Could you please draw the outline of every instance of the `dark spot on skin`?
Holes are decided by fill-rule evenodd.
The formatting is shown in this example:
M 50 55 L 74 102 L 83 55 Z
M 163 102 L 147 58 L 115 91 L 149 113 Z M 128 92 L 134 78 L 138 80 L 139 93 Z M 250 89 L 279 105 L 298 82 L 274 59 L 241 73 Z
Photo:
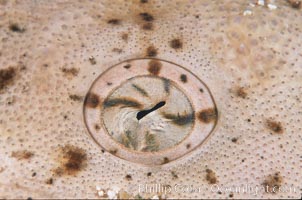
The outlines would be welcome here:
M 191 147 L 191 144 L 187 144 L 186 147 L 188 149 L 192 148 Z
M 104 102 L 103 104 L 105 108 L 116 106 L 123 106 L 128 107 L 141 108 L 142 106 L 141 104 L 134 99 L 128 98 L 118 98 L 114 99 L 109 99 L 105 101 Z
M 9 67 L 5 69 L 1 69 L 0 72 L 0 91 L 12 83 L 16 75 L 16 69 L 12 67 Z
M 179 49 L 183 47 L 183 44 L 181 40 L 179 39 L 174 39 L 170 41 L 170 47 L 174 49 Z
M 125 178 L 127 181 L 131 181 L 132 180 L 132 176 L 128 174 L 125 176 Z
M 44 66 L 43 67 L 47 68 L 48 67 L 50 66 L 46 63 L 42 65 Z
M 143 31 L 144 30 L 148 30 L 147 31 L 153 30 L 153 23 L 149 22 L 148 23 L 144 23 L 142 26 Z
M 13 151 L 11 155 L 13 157 L 18 159 L 16 160 L 26 160 L 32 158 L 34 155 L 35 154 L 31 152 L 26 150 L 22 150 L 18 151 Z
M 119 54 L 123 52 L 123 50 L 119 48 L 114 48 L 113 47 L 112 52 L 118 53 Z
M 142 13 L 139 14 L 139 15 L 142 19 L 143 20 L 149 22 L 153 21 L 154 19 L 154 17 L 150 14 L 146 12 Z
M 137 91 L 143 96 L 148 97 L 148 93 L 142 88 L 135 84 L 132 84 L 132 87 Z
M 140 0 L 141 3 L 148 3 L 148 0 Z
M 299 0 L 288 0 L 287 2 L 292 6 L 290 7 L 297 9 L 301 9 L 302 5 L 302 2 Z
M 79 95 L 74 94 L 70 94 L 72 95 L 69 95 L 69 98 L 74 101 L 82 101 L 83 99 L 83 97 Z
M 199 17 L 199 15 L 195 15 L 195 18 L 198 19 Z
M 159 61 L 155 60 L 151 60 L 150 62 L 149 60 L 148 66 L 149 64 L 148 70 L 151 74 L 156 75 L 158 75 L 161 69 L 162 65 L 163 64 Z
M 146 55 L 149 57 L 153 57 L 157 56 L 158 53 L 156 48 L 153 46 L 149 46 L 146 50 Z
M 111 150 L 108 152 L 115 155 L 118 151 L 117 149 L 116 149 L 112 150 Z
M 128 40 L 128 33 L 124 33 L 121 35 L 122 41 L 123 39 L 126 43 Z
M 35 171 L 32 175 L 32 177 L 35 177 L 37 175 Z
M 221 195 L 223 193 L 220 191 L 216 192 Z
M 81 148 L 69 145 L 67 145 L 61 148 L 60 162 L 60 166 L 55 170 L 55 172 L 58 176 L 66 174 L 67 175 L 73 175 L 84 169 L 87 165 L 87 156 L 85 151 Z
M 148 172 L 147 175 L 149 177 L 153 174 L 150 172 Z
M 251 122 L 251 119 L 247 119 L 247 122 Z
M 67 115 L 64 115 L 64 116 L 65 121 L 68 117 Z
M 94 57 L 90 57 L 89 60 L 91 64 L 91 65 L 95 65 L 97 63 L 95 58 Z
M 73 68 L 64 68 L 66 67 L 62 68 L 62 72 L 66 75 L 77 76 L 79 72 L 79 69 Z
M 206 180 L 207 180 L 209 184 L 216 184 L 217 182 L 217 180 L 215 172 L 210 169 L 206 169 Z
M 101 127 L 97 124 L 95 124 L 94 128 L 96 129 L 94 130 L 99 130 L 100 128 Z
M 166 157 L 164 157 L 162 164 L 164 164 L 169 163 L 169 159 Z
M 265 180 L 262 185 L 264 186 L 265 190 L 265 192 L 270 193 L 274 193 L 278 192 L 280 188 L 283 181 L 283 179 L 279 172 L 273 175 L 269 175 Z
M 243 158 L 241 162 L 245 162 L 245 158 L 244 160 Z
M 173 171 L 172 170 L 171 174 L 173 178 L 173 179 L 177 179 L 178 177 L 178 175 Z
M 89 92 L 86 96 L 84 103 L 84 105 L 85 105 L 91 108 L 96 108 L 99 104 L 99 98 L 96 94 L 90 93 Z
M 164 89 L 167 94 L 169 94 L 170 90 L 170 80 L 169 80 L 165 78 L 163 78 L 164 85 Z
M 193 122 L 195 118 L 195 117 L 194 113 L 190 114 L 182 115 L 176 114 L 178 115 L 164 113 L 163 116 L 167 119 L 172 120 L 173 123 L 177 125 L 181 126 L 193 123 Z
M 203 122 L 205 123 L 209 123 L 213 121 L 215 122 L 217 119 L 217 110 L 213 108 L 210 108 L 203 110 L 198 113 L 198 119 Z
M 112 85 L 112 82 L 107 82 L 108 87 L 109 86 Z
M 187 76 L 185 74 L 181 74 L 180 79 L 183 83 L 186 83 L 187 81 Z
M 201 87 L 199 90 L 202 94 L 204 91 Z
M 131 65 L 129 64 L 122 66 L 126 69 L 127 69 L 131 68 Z
M 230 196 L 228 197 L 233 198 L 234 196 L 234 194 L 232 193 L 228 195 Z
M 103 153 L 105 153 L 105 150 L 103 149 L 100 151 Z
M 247 97 L 247 93 L 245 89 L 246 88 L 240 87 L 236 90 L 236 94 L 239 98 L 240 97 L 244 99 Z
M 280 122 L 273 121 L 271 120 L 267 120 L 266 123 L 267 128 L 268 128 L 272 131 L 277 134 L 282 134 L 283 132 L 283 128 Z
M 264 159 L 264 157 L 262 156 L 259 158 Z
M 53 183 L 53 178 L 50 178 L 46 180 L 45 183 L 49 185 L 52 185 Z
M 121 24 L 121 20 L 117 19 L 111 19 L 107 21 L 108 24 L 115 25 L 120 25 Z
M 30 197 L 28 197 L 27 200 L 32 200 L 32 198 Z
M 234 143 L 237 143 L 238 139 L 239 138 L 233 138 L 230 140 Z
M 14 23 L 14 24 L 9 25 L 9 28 L 12 32 L 23 33 L 25 32 L 25 29 L 20 27 L 18 24 Z

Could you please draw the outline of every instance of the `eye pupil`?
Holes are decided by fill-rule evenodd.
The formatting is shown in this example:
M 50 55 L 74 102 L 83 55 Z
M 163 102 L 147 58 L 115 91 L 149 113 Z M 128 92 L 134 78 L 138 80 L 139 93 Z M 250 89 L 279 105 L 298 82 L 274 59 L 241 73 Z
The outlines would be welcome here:
M 156 110 L 164 106 L 166 103 L 165 101 L 161 101 L 152 108 L 148 110 L 143 110 L 137 113 L 137 117 L 136 115 L 137 120 L 139 120 L 143 118 L 143 117 Z

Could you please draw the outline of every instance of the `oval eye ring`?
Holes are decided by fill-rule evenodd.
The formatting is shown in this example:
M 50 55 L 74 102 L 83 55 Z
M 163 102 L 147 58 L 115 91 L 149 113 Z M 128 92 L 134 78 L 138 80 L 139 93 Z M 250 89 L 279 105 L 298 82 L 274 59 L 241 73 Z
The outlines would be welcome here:
M 161 165 L 169 163 L 189 153 L 201 145 L 209 136 L 213 131 L 217 123 L 218 115 L 215 101 L 208 87 L 195 75 L 184 67 L 178 65 L 171 62 L 159 59 L 143 58 L 124 61 L 109 68 L 96 78 L 86 95 L 83 108 L 84 120 L 89 133 L 98 145 L 115 156 L 128 161 L 149 166 Z M 144 127 L 147 127 L 148 133 L 153 131 L 153 126 L 160 126 L 160 131 L 154 132 L 154 136 L 158 135 L 159 140 L 159 144 L 156 149 L 146 148 L 146 142 L 140 142 L 144 139 L 134 143 L 124 143 L 120 136 L 116 136 L 120 129 L 116 128 L 122 124 L 122 128 L 126 122 L 131 124 L 127 127 L 132 130 L 140 130 Z M 167 112 L 174 113 L 174 115 L 164 115 L 166 119 L 161 119 L 160 114 Z M 135 125 L 130 123 L 130 118 L 138 121 Z M 187 113 L 190 117 L 181 117 L 183 113 Z M 139 136 L 143 131 L 138 131 Z M 141 115 L 137 120 L 137 114 Z M 163 132 L 168 134 L 163 136 Z M 128 120 L 128 115 L 131 115 Z M 126 101 L 124 97 L 128 98 Z

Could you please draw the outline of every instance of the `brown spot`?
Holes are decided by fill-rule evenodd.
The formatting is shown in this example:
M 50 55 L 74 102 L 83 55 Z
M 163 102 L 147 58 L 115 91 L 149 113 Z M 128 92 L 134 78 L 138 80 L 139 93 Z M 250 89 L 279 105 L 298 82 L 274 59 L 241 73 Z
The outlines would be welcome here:
M 128 174 L 125 176 L 125 178 L 127 181 L 131 181 L 132 180 L 132 176 Z
M 121 106 L 122 105 L 128 107 L 141 108 L 142 106 L 143 105 L 139 103 L 139 102 L 134 99 L 130 98 L 117 98 L 113 99 L 108 99 L 103 102 L 103 105 L 105 108 L 117 106 Z
M 282 134 L 283 132 L 283 128 L 280 122 L 276 122 L 271 120 L 267 120 L 266 123 L 267 128 L 268 128 L 274 132 L 274 133 L 278 134 Z
M 234 196 L 233 192 L 232 194 L 231 192 L 229 195 L 230 198 L 233 198 Z
M 119 53 L 119 54 L 123 52 L 123 50 L 119 48 L 114 48 L 113 47 L 112 52 Z
M 116 149 L 112 149 L 114 150 L 110 150 L 109 153 L 114 154 L 114 155 L 117 154 L 118 150 Z
M 149 22 L 153 21 L 154 19 L 154 17 L 150 14 L 146 12 L 142 13 L 140 13 L 139 16 L 140 16 L 142 20 Z
M 191 148 L 191 144 L 187 144 L 186 147 L 187 149 Z
M 207 180 L 209 184 L 216 184 L 217 182 L 217 180 L 215 172 L 210 169 L 206 169 L 206 174 L 207 172 L 206 176 L 206 180 Z
M 91 108 L 96 108 L 99 104 L 99 98 L 96 94 L 90 93 L 89 92 L 86 96 L 84 103 L 84 105 L 85 105 Z
M 19 151 L 13 151 L 11 155 L 13 157 L 19 159 L 17 160 L 22 160 L 31 159 L 29 158 L 33 157 L 34 153 L 31 152 L 26 150 L 21 150 Z
M 179 39 L 174 39 L 170 41 L 170 47 L 174 49 L 179 49 L 183 47 L 183 44 L 181 40 Z
M 149 60 L 148 66 L 149 64 L 148 70 L 151 74 L 156 75 L 158 75 L 161 69 L 162 65 L 163 64 L 159 61 L 155 60 L 151 60 L 150 62 Z
M 237 96 L 243 98 L 244 100 L 247 96 L 247 93 L 245 89 L 246 88 L 240 87 L 236 89 L 236 94 Z
M 13 81 L 16 75 L 16 69 L 12 67 L 9 67 L 5 69 L 1 69 L 0 72 L 0 91 L 6 87 L 4 86 L 10 85 Z
M 269 175 L 263 183 L 262 185 L 265 187 L 265 192 L 270 193 L 277 193 L 279 190 L 281 186 L 283 180 L 282 177 L 279 172 L 278 172 L 273 175 Z
M 117 19 L 111 19 L 107 21 L 108 24 L 115 25 L 120 25 L 121 24 L 121 20 Z
M 166 157 L 164 157 L 163 160 L 162 164 L 164 164 L 169 163 L 169 159 Z
M 148 23 L 144 23 L 142 26 L 142 29 L 145 30 L 153 30 L 153 23 L 149 22 Z
M 190 124 L 194 122 L 195 118 L 195 117 L 194 113 L 189 114 L 185 114 L 181 115 L 178 113 L 179 114 L 175 114 L 163 113 L 163 116 L 167 119 L 171 120 L 172 122 L 173 123 L 177 125 L 182 126 Z
M 237 143 L 238 139 L 239 138 L 233 138 L 230 140 L 234 143 Z
M 94 57 L 90 57 L 89 60 L 91 64 L 91 65 L 95 65 L 97 63 L 95 58 Z
M 36 172 L 33 172 L 32 177 L 34 177 L 38 174 Z
M 293 8 L 297 9 L 301 9 L 302 5 L 302 2 L 299 0 L 288 0 L 288 2 L 291 6 Z
M 121 35 L 122 41 L 123 39 L 126 43 L 128 40 L 128 33 L 124 33 Z
M 150 172 L 148 172 L 147 175 L 149 177 L 153 174 Z
M 18 24 L 14 23 L 12 24 L 11 25 L 10 23 L 9 28 L 12 32 L 23 33 L 25 32 L 25 29 L 20 27 Z
M 177 179 L 178 177 L 178 175 L 173 171 L 171 171 L 171 176 L 172 174 L 173 179 Z
M 148 3 L 148 0 L 140 0 L 141 3 Z
M 202 94 L 204 91 L 201 87 L 199 90 Z
M 203 110 L 198 113 L 198 119 L 203 122 L 205 123 L 209 123 L 213 121 L 215 122 L 217 119 L 217 110 L 214 108 L 210 108 Z
M 153 46 L 149 46 L 146 50 L 146 55 L 149 57 L 153 57 L 157 56 L 158 53 L 156 48 Z
M 83 99 L 83 97 L 79 95 L 75 94 L 71 94 L 70 96 L 69 94 L 69 98 L 74 101 L 82 101 Z
M 187 81 L 187 76 L 185 74 L 181 74 L 180 79 L 183 83 L 186 83 Z
M 60 176 L 65 174 L 68 175 L 73 175 L 84 169 L 87 165 L 87 156 L 85 151 L 81 148 L 69 145 L 67 145 L 61 148 L 61 150 L 60 160 L 60 165 L 55 171 L 56 174 Z
M 50 178 L 46 180 L 45 183 L 49 185 L 52 185 L 53 183 L 53 178 Z
M 77 76 L 79 72 L 79 69 L 75 68 L 67 68 L 63 67 L 62 70 L 62 72 L 66 75 L 73 76 Z
M 123 66 L 125 69 L 129 69 L 131 66 L 132 65 L 128 64 Z
M 96 123 L 94 127 L 95 129 L 96 130 L 100 130 L 100 126 L 97 124 Z

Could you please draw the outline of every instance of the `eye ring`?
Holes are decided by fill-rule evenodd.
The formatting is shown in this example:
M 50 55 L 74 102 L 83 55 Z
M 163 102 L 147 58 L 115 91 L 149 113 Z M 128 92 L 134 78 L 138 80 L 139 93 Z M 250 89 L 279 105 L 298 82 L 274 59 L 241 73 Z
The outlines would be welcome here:
M 138 59 L 127 60 L 111 67 L 101 74 L 92 84 L 86 96 L 83 107 L 84 121 L 89 133 L 98 145 L 99 145 L 108 152 L 119 158 L 132 162 L 150 166 L 155 165 L 163 165 L 182 157 L 200 146 L 209 136 L 213 131 L 216 125 L 218 118 L 218 114 L 215 101 L 208 87 L 193 73 L 183 67 L 168 61 L 157 59 L 142 58 Z M 193 109 L 194 125 L 191 131 L 185 139 L 171 147 L 160 151 L 150 152 L 134 151 L 126 147 L 113 139 L 104 124 L 103 119 L 104 105 L 106 105 L 106 99 L 118 88 L 125 82 L 138 77 L 143 76 L 156 77 L 171 81 L 177 85 L 187 96 L 192 105 Z M 135 103 L 131 105 L 137 106 Z

